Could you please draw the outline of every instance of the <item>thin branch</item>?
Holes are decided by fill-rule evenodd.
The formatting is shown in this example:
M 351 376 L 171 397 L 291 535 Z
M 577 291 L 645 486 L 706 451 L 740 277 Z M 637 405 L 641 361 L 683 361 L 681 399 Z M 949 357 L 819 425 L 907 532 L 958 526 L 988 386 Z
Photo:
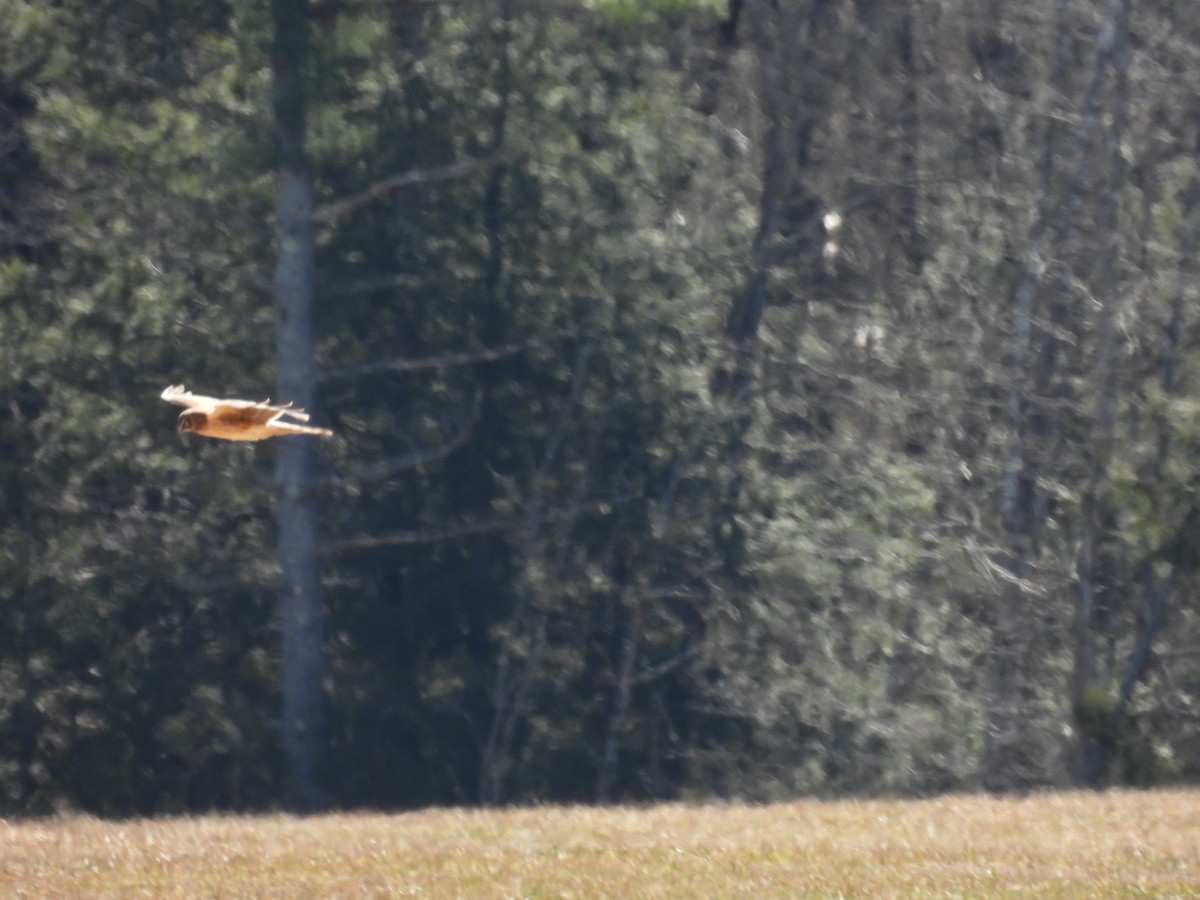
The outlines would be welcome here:
M 374 183 L 362 191 L 347 198 L 320 206 L 313 212 L 313 221 L 319 224 L 329 223 L 348 213 L 352 212 L 395 189 L 415 184 L 456 179 L 493 166 L 503 161 L 505 155 L 501 152 L 480 159 L 470 160 L 424 170 L 413 169 L 386 177 Z
M 376 463 L 353 474 L 332 476 L 322 482 L 327 485 L 338 486 L 384 480 L 404 471 L 416 468 L 445 457 L 465 445 L 472 433 L 480 411 L 480 400 L 478 396 L 472 410 L 456 434 L 448 440 L 436 446 L 424 448 Z
M 537 347 L 544 347 L 553 342 L 578 337 L 582 327 L 553 332 L 497 346 L 471 350 L 453 351 L 421 357 L 397 357 L 340 367 L 319 375 L 319 382 L 323 383 L 385 372 L 401 373 L 482 364 L 510 357 Z
M 331 552 L 341 552 L 347 550 L 400 546 L 431 543 L 474 535 L 492 533 L 507 530 L 514 527 L 516 523 L 512 518 L 499 519 L 460 523 L 456 525 L 439 528 L 422 528 L 391 532 L 379 535 L 344 539 L 332 543 L 327 549 Z
M 375 278 L 364 279 L 342 284 L 321 287 L 321 294 L 327 298 L 351 296 L 371 293 L 395 287 L 415 287 L 423 283 L 423 279 L 415 275 L 402 273 Z
M 646 684 L 658 679 L 687 664 L 700 655 L 702 649 L 702 645 L 697 644 L 691 646 L 679 653 L 655 665 L 649 665 L 642 668 L 633 679 L 635 684 Z
M 467 536 L 505 531 L 515 531 L 530 524 L 529 517 L 505 516 L 500 518 L 461 523 L 444 527 L 420 528 L 343 539 L 333 542 L 325 548 L 328 552 L 430 543 Z M 584 501 L 536 518 L 533 525 L 551 525 L 569 521 L 587 512 L 608 512 L 614 507 L 632 500 L 638 495 L 632 492 L 614 497 Z
M 398 357 L 341 367 L 322 374 L 319 379 L 322 383 L 384 372 L 411 372 L 485 363 L 513 356 L 540 343 L 545 339 L 530 340 L 477 350 L 456 351 L 415 358 L 407 357 Z

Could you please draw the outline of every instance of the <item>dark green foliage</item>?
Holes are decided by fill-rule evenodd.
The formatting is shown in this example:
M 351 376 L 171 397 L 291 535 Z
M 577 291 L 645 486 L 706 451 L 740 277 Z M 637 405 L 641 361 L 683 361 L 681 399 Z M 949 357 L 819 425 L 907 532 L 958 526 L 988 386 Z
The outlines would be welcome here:
M 1196 158 L 1188 119 L 1198 36 L 1159 5 L 1067 4 L 1044 10 L 918 4 L 524 0 L 309 4 L 304 53 L 277 55 L 304 9 L 233 3 L 45 4 L 0 0 L 0 803 L 0 810 L 29 813 L 71 807 L 108 814 L 272 806 L 288 799 L 282 739 L 280 572 L 275 562 L 278 448 L 185 440 L 157 393 L 173 382 L 207 393 L 261 397 L 316 362 L 315 413 L 338 437 L 320 444 L 304 488 L 320 507 L 325 633 L 322 790 L 333 804 L 373 806 L 889 792 L 1195 778 L 1200 770 L 1194 609 L 1197 526 L 1195 338 Z M 311 175 L 315 231 L 314 348 L 277 358 L 272 280 L 278 171 Z M 272 73 L 294 58 L 296 94 L 271 95 Z
M 267 214 L 253 191 L 225 184 L 223 142 L 185 101 L 208 87 L 188 79 L 189 64 L 218 63 L 228 23 L 161 5 L 158 25 L 116 15 L 80 18 L 75 32 L 58 25 L 96 71 L 61 70 L 57 46 L 35 55 L 55 23 L 23 9 L 25 68 L 7 73 L 31 99 L 18 120 L 21 152 L 36 160 L 11 215 L 28 251 L 6 255 L 0 321 L 5 409 L 0 425 L 4 448 L 3 603 L 3 792 L 7 808 L 37 811 L 68 805 L 114 814 L 261 804 L 274 795 L 277 779 L 269 721 L 276 704 L 269 568 L 259 563 L 271 540 L 269 479 L 252 451 L 230 454 L 186 443 L 172 434 L 173 414 L 156 399 L 159 390 L 182 375 L 218 386 L 239 370 L 235 391 L 260 382 L 265 316 L 252 305 L 254 230 L 241 225 Z M 146 30 L 157 31 L 165 58 L 156 66 L 125 44 L 150 39 Z M 100 66 L 106 52 L 136 68 Z M 180 104 L 172 107 L 161 95 L 170 86 Z M 234 151 L 242 140 L 237 126 L 228 132 Z

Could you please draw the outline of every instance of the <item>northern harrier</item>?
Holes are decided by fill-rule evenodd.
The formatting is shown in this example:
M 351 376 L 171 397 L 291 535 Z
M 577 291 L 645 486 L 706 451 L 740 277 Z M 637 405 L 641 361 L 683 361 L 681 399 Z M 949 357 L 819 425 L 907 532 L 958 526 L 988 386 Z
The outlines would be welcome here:
M 296 424 L 283 420 L 284 415 L 305 423 L 310 417 L 301 410 L 291 408 L 291 403 L 281 406 L 271 406 L 267 400 L 261 403 L 234 399 L 218 399 L 191 394 L 181 385 L 166 388 L 160 396 L 166 401 L 187 407 L 178 417 L 178 432 L 194 432 L 200 436 L 237 441 L 258 441 L 273 437 L 300 434 L 307 435 L 332 436 L 331 430 Z

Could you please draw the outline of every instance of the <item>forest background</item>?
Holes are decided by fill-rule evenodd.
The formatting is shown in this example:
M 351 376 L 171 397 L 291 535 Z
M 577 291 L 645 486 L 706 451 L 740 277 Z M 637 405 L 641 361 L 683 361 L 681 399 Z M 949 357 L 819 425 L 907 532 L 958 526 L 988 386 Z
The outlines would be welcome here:
M 857 795 L 1195 781 L 1200 774 L 1200 627 L 1194 598 L 1200 557 L 1200 398 L 1195 263 L 1200 194 L 1200 7 L 1194 0 L 901 0 L 226 0 L 0 0 L 0 655 L 0 813 L 144 814 L 204 810 Z M 180 381 L 199 393 L 296 401 L 337 437 L 242 446 L 178 435 L 160 390 Z

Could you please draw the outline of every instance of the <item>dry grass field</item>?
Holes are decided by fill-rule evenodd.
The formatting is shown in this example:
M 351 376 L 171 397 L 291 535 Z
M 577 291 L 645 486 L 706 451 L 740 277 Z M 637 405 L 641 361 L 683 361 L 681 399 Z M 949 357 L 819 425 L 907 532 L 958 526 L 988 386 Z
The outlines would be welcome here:
M 439 810 L 399 815 L 219 817 L 111 822 L 85 818 L 0 822 L 0 897 L 111 897 L 200 898 L 208 897 L 685 898 L 836 896 L 989 897 L 1200 896 L 1200 791 L 1043 794 L 1022 798 L 955 796 L 925 801 L 803 802 L 766 806 L 725 805 L 595 809 L 546 807 L 503 811 Z

